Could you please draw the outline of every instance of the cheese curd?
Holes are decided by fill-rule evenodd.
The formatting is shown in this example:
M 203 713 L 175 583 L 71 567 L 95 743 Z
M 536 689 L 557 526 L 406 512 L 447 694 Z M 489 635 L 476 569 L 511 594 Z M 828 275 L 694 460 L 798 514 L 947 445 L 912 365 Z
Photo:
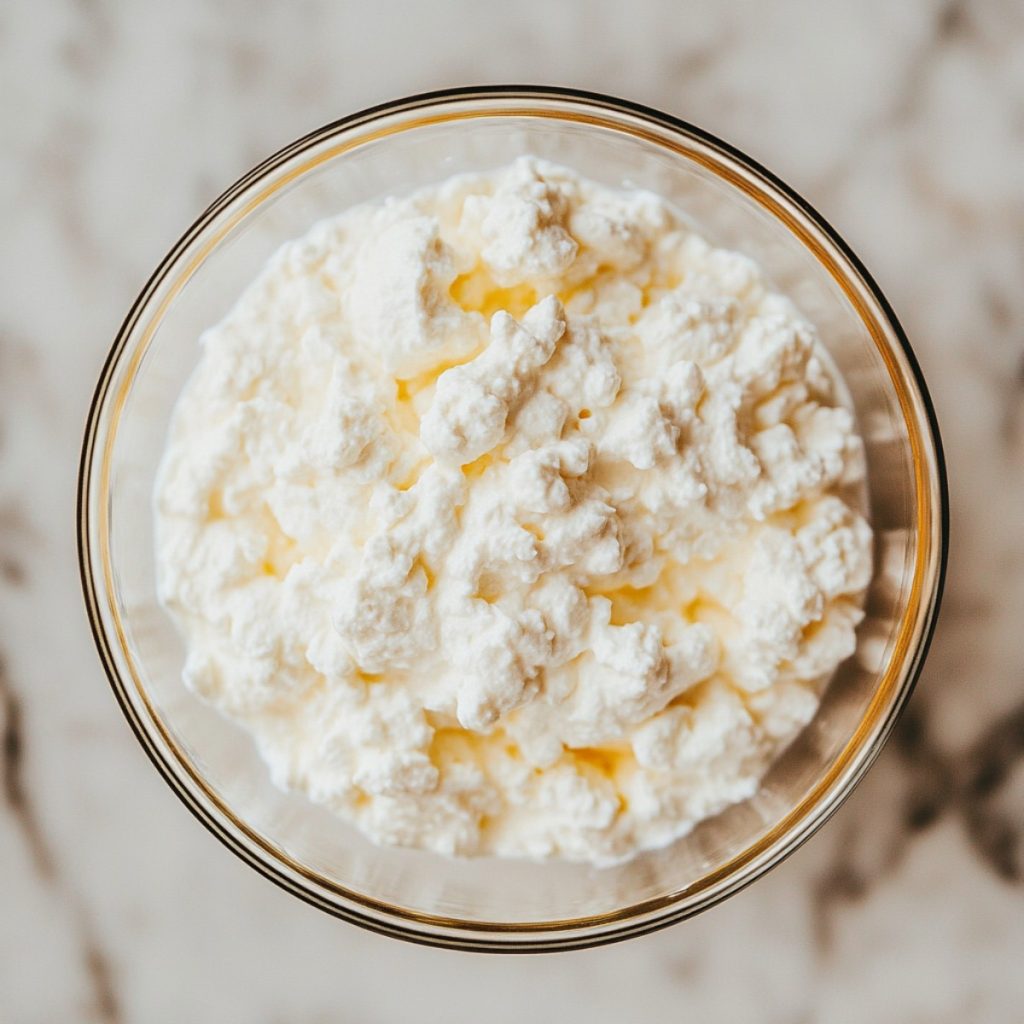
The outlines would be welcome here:
M 187 643 L 186 684 L 252 733 L 276 783 L 330 807 L 375 840 L 456 855 L 490 854 L 612 863 L 675 840 L 704 818 L 754 793 L 766 769 L 814 714 L 823 683 L 853 650 L 862 596 L 871 574 L 871 530 L 853 505 L 864 474 L 862 444 L 815 332 L 747 257 L 709 246 L 666 201 L 646 191 L 609 189 L 549 163 L 526 157 L 499 171 L 457 177 L 414 195 L 353 208 L 281 248 L 223 321 L 202 335 L 202 359 L 179 400 L 156 488 L 158 589 Z

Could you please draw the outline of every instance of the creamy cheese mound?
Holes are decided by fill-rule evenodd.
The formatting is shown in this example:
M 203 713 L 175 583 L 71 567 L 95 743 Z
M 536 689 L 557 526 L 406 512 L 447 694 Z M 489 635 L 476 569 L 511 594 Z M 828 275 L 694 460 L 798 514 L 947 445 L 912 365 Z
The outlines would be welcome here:
M 766 769 L 814 714 L 824 682 L 854 648 L 862 596 L 872 571 L 871 530 L 853 506 L 864 475 L 862 444 L 815 332 L 748 257 L 709 246 L 656 194 L 599 186 L 560 166 L 525 157 L 499 172 L 458 176 L 414 195 L 351 209 L 281 248 L 223 321 L 202 335 L 202 360 L 179 400 L 156 491 L 159 594 L 185 634 L 187 686 L 251 731 L 276 783 L 328 806 L 376 841 L 459 855 L 490 854 L 612 863 L 677 839 L 701 820 L 754 793 Z

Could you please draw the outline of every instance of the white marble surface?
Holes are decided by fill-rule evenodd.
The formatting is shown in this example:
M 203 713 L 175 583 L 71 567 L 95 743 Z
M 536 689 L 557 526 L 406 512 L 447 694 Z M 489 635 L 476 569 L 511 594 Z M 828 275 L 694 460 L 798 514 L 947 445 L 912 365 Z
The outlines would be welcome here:
M 3 250 L 0 313 L 0 712 L 4 756 L 0 789 L 0 1021 L 11 1022 L 243 1021 L 258 1024 L 403 1021 L 660 1020 L 799 1022 L 1004 1022 L 1024 1015 L 1024 666 L 1024 242 L 1024 8 L 1016 0 L 718 3 L 457 0 L 446 4 L 312 0 L 282 4 L 184 0 L 163 4 L 69 0 L 8 0 L 0 10 Z M 121 317 L 157 260 L 202 207 L 257 159 L 322 122 L 379 100 L 443 85 L 508 80 L 569 84 L 621 94 L 678 113 L 747 149 L 805 194 L 856 247 L 894 303 L 920 356 L 942 421 L 950 466 L 954 532 L 947 601 L 932 656 L 899 733 L 861 788 L 820 836 L 755 887 L 695 921 L 617 947 L 537 958 L 496 958 L 421 949 L 364 933 L 306 908 L 244 867 L 193 821 L 152 770 L 117 710 L 91 646 L 78 588 L 73 540 L 76 451 L 94 379 Z

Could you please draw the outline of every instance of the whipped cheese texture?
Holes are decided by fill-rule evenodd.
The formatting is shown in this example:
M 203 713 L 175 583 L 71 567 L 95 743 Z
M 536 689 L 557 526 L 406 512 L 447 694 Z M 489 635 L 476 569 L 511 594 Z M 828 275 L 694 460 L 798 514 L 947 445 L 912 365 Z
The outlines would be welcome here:
M 156 488 L 158 590 L 187 640 L 186 684 L 252 733 L 276 783 L 328 806 L 375 840 L 457 855 L 490 854 L 612 863 L 673 841 L 703 819 L 753 794 L 769 765 L 812 717 L 829 674 L 851 654 L 872 565 L 870 528 L 851 502 L 864 475 L 862 444 L 814 330 L 748 258 L 702 241 L 669 204 L 649 192 L 602 187 L 560 166 L 526 157 L 499 171 L 457 177 L 414 195 L 351 209 L 280 249 L 222 322 L 202 335 L 202 359 L 179 400 Z

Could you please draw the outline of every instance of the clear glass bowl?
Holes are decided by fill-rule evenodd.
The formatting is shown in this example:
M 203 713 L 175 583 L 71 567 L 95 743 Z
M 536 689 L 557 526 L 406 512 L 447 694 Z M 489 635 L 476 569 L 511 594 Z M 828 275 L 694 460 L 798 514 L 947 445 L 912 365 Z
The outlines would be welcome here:
M 912 689 L 928 644 L 940 596 L 947 534 L 944 471 L 934 416 L 917 363 L 889 305 L 850 249 L 806 203 L 755 162 L 698 129 L 658 112 L 598 95 L 525 87 L 458 90 L 413 97 L 347 117 L 297 141 L 252 170 L 209 208 L 164 259 L 132 307 L 116 339 L 96 390 L 83 445 L 79 511 L 80 558 L 85 598 L 100 655 L 125 715 L 159 771 L 200 821 L 249 864 L 300 898 L 357 924 L 405 939 L 458 948 L 521 951 L 578 947 L 641 934 L 701 911 L 758 878 L 803 842 L 832 814 L 873 761 Z M 459 862 L 423 852 L 378 848 L 324 809 L 275 788 L 246 733 L 194 697 L 182 684 L 183 643 L 155 597 L 152 489 L 172 407 L 198 356 L 199 331 L 220 319 L 280 243 L 302 234 L 315 221 L 359 202 L 435 182 L 456 172 L 498 166 L 525 152 L 558 160 L 603 183 L 641 185 L 674 200 L 710 241 L 752 255 L 813 322 L 847 382 L 865 441 L 876 563 L 856 652 L 831 681 L 816 718 L 768 774 L 756 796 L 705 822 L 676 844 L 611 869 L 485 859 Z

